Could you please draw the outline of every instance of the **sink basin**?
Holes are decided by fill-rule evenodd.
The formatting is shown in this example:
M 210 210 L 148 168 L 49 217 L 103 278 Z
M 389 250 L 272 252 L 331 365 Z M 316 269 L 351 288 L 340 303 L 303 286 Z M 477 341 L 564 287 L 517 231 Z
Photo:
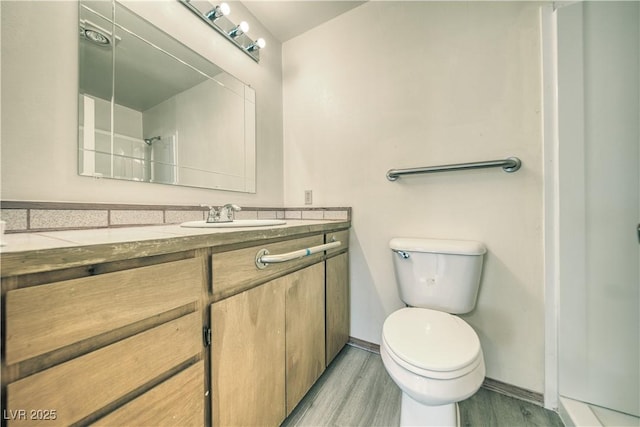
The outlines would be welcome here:
M 253 227 L 269 226 L 286 224 L 287 221 L 275 219 L 258 219 L 254 220 L 235 220 L 231 222 L 208 223 L 204 220 L 200 221 L 191 221 L 180 224 L 181 227 L 194 228 L 230 228 Z

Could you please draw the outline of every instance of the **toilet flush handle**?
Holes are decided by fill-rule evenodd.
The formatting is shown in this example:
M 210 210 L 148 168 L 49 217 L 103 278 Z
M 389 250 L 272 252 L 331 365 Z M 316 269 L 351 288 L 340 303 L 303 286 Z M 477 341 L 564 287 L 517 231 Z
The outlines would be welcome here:
M 399 255 L 402 259 L 406 259 L 410 258 L 410 254 L 407 252 L 399 250 L 394 250 L 392 251 Z

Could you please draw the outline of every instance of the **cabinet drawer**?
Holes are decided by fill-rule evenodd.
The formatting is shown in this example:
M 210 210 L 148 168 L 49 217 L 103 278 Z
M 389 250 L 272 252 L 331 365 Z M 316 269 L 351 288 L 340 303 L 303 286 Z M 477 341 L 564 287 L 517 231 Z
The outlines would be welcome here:
M 55 425 L 71 425 L 88 417 L 117 400 L 155 380 L 180 365 L 202 358 L 201 317 L 200 312 L 195 312 L 100 349 L 7 385 L 7 406 L 10 411 L 27 410 L 56 410 L 56 416 Z M 14 419 L 9 425 L 31 424 L 33 420 Z
M 338 252 L 343 251 L 349 247 L 349 230 L 343 230 L 337 232 L 327 233 L 325 236 L 325 242 L 330 243 L 334 241 L 340 241 L 341 245 L 338 247 L 327 251 L 327 256 Z
M 309 237 L 253 247 L 215 254 L 212 257 L 212 272 L 213 294 L 214 301 L 219 300 L 246 290 L 259 283 L 263 283 L 279 276 L 288 271 L 292 271 L 306 265 L 312 264 L 324 258 L 324 251 L 306 257 L 281 263 L 271 264 L 262 270 L 258 268 L 255 261 L 257 253 L 263 249 L 267 249 L 270 255 L 282 254 L 294 251 L 324 244 L 324 235 L 318 235 Z
M 174 376 L 93 424 L 95 426 L 123 426 L 127 425 L 167 427 L 182 426 L 204 426 L 204 362 L 201 361 L 194 365 Z
M 40 355 L 151 317 L 188 304 L 197 304 L 202 287 L 203 277 L 201 263 L 196 258 L 144 267 L 9 291 L 6 295 L 6 363 L 11 364 Z

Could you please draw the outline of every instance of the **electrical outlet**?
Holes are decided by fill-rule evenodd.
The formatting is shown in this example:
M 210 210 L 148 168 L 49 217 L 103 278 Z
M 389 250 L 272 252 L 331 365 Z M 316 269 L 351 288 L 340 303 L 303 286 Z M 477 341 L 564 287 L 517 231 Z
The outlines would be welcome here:
M 312 190 L 305 190 L 304 200 L 305 205 L 312 205 Z

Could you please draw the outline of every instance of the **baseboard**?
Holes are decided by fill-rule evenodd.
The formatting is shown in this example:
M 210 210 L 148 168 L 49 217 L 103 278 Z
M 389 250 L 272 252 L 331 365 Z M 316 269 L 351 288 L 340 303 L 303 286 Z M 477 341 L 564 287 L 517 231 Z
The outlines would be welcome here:
M 513 385 L 489 378 L 485 378 L 482 387 L 488 390 L 529 402 L 540 406 L 544 406 L 544 398 L 543 394 Z M 367 341 L 352 337 L 349 337 L 348 345 L 374 353 L 380 354 L 380 346 L 376 344 Z
M 347 344 L 353 347 L 359 348 L 373 353 L 380 354 L 380 345 L 376 344 L 366 341 L 352 337 L 349 337 Z
M 489 378 L 485 378 L 482 387 L 488 390 L 494 391 L 499 393 L 535 404 L 539 406 L 544 406 L 544 398 L 543 394 L 513 385 Z

